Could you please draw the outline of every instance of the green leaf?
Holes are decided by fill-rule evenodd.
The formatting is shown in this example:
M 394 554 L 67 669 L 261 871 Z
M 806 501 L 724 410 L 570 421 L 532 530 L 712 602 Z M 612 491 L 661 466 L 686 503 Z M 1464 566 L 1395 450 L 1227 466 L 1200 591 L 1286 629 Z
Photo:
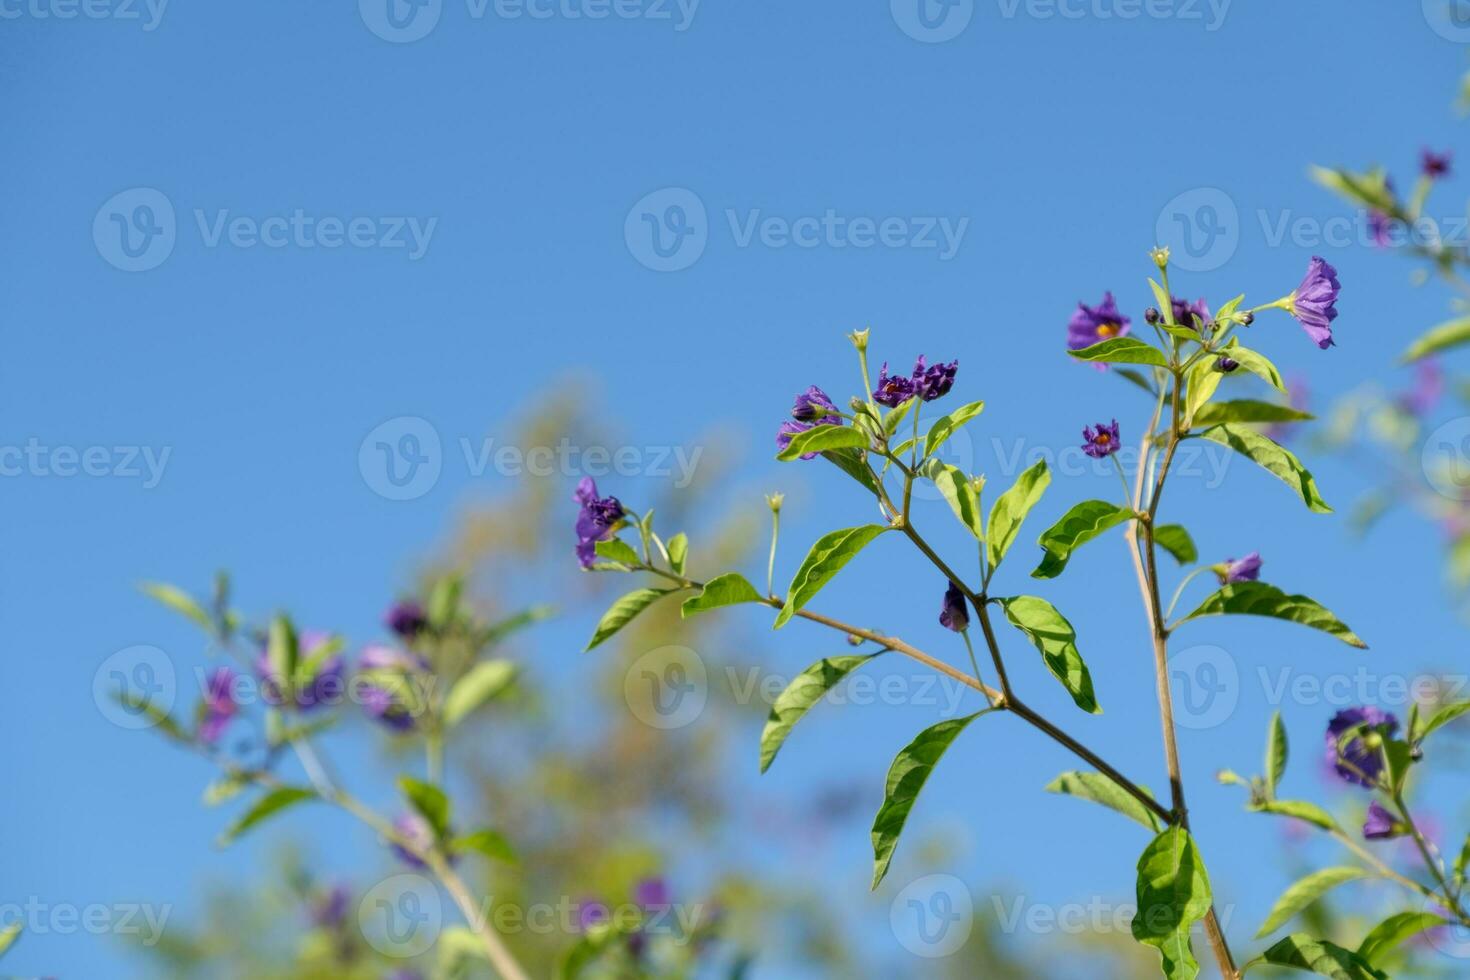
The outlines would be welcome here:
M 1265 777 L 1267 786 L 1272 796 L 1286 768 L 1289 749 L 1287 735 L 1281 713 L 1278 709 L 1273 715 L 1269 726 L 1265 754 Z
M 1214 615 L 1231 614 L 1263 616 L 1285 620 L 1325 632 L 1357 648 L 1366 649 L 1367 645 L 1329 611 L 1311 598 L 1300 595 L 1289 595 L 1274 586 L 1259 581 L 1248 581 L 1225 585 L 1205 599 L 1203 603 L 1180 622 Z
M 155 704 L 145 695 L 127 689 L 113 692 L 114 699 L 121 705 L 132 712 L 146 715 L 151 725 L 170 738 L 181 743 L 189 743 L 194 740 L 187 734 L 164 708 Z
M 1250 805 L 1246 808 L 1250 811 L 1285 816 L 1298 819 L 1329 831 L 1338 829 L 1336 821 L 1328 812 L 1315 804 L 1306 801 L 1286 800 L 1272 800 Z
M 794 576 L 789 588 L 787 598 L 775 621 L 774 628 L 782 627 L 833 578 L 857 553 L 888 528 L 881 525 L 864 525 L 835 531 L 825 535 L 814 544 Z
M 931 456 L 950 436 L 953 432 L 983 412 L 985 404 L 982 400 L 965 405 L 938 420 L 930 427 L 925 444 L 924 456 Z
M 1047 600 L 1032 596 L 1018 596 L 1010 598 L 999 599 L 1010 622 L 1028 636 L 1040 652 L 1048 669 L 1065 687 L 1079 708 L 1090 713 L 1101 713 L 1096 701 L 1090 673 L 1077 648 L 1075 629 Z
M 920 399 L 911 398 L 902 402 L 883 416 L 882 427 L 884 433 L 890 437 L 896 433 L 903 420 Z
M 1271 361 L 1259 353 L 1232 341 L 1221 353 L 1236 361 L 1244 369 L 1260 377 L 1283 394 L 1288 392 L 1279 371 Z
M 1311 511 L 1318 513 L 1331 513 L 1332 509 L 1319 494 L 1312 475 L 1291 452 L 1258 432 L 1232 424 L 1220 424 L 1201 433 L 1202 437 L 1226 446 L 1247 457 L 1295 490 Z
M 436 631 L 442 631 L 452 623 L 458 611 L 462 589 L 462 580 L 459 574 L 447 574 L 436 581 L 429 595 L 426 611 L 430 626 Z
M 554 612 L 553 606 L 544 604 L 533 606 L 487 626 L 480 635 L 480 642 L 485 645 L 493 645 L 524 628 L 549 618 Z
M 1309 421 L 1315 418 L 1312 414 L 1278 403 L 1244 399 L 1212 403 L 1203 406 L 1194 418 L 1194 425 L 1201 426 L 1229 423 L 1277 423 Z
M 1161 320 L 1165 317 L 1172 317 L 1172 299 L 1162 285 L 1150 277 L 1148 280 L 1154 297 L 1156 308 L 1161 315 Z
M 1193 563 L 1198 559 L 1197 549 L 1188 531 L 1181 525 L 1174 524 L 1155 527 L 1153 536 L 1155 544 L 1167 551 L 1181 566 Z
M 985 537 L 988 565 L 993 570 L 999 565 L 1016 538 L 1024 521 L 1050 484 L 1051 476 L 1046 462 L 1043 458 L 1020 474 L 1012 486 L 997 498 L 990 512 L 988 527 Z
M 1157 391 L 1154 385 L 1143 373 L 1131 368 L 1119 368 L 1114 373 L 1119 377 L 1131 383 L 1152 395 L 1157 395 Z
M 1204 865 L 1188 832 L 1178 827 L 1172 827 L 1159 834 L 1148 846 L 1138 861 L 1137 908 L 1131 930 L 1136 941 L 1159 949 L 1163 974 L 1171 980 L 1192 980 L 1198 973 L 1198 965 L 1193 955 L 1189 935 L 1192 924 L 1205 916 L 1211 906 L 1211 889 Z
M 230 824 L 221 834 L 218 841 L 221 846 L 227 845 L 237 839 L 246 832 L 272 816 L 288 808 L 304 801 L 317 798 L 317 794 L 311 789 L 287 786 L 283 786 L 271 790 L 255 800 L 246 811 Z
M 1387 173 L 1380 168 L 1375 168 L 1361 175 L 1344 169 L 1336 169 L 1314 166 L 1309 169 L 1312 179 L 1323 186 L 1341 195 L 1352 202 L 1372 210 L 1390 213 L 1396 210 L 1395 198 L 1387 183 Z
M 1046 791 L 1086 799 L 1110 808 L 1139 823 L 1155 833 L 1160 831 L 1160 824 L 1155 814 L 1111 779 L 1099 773 L 1075 771 L 1061 774 L 1045 787 Z
M 206 786 L 202 796 L 202 802 L 208 806 L 216 806 L 239 795 L 249 784 L 240 778 L 226 775 L 216 779 Z
M 22 921 L 16 921 L 0 930 L 0 955 L 3 955 L 8 949 L 12 947 L 22 931 L 23 925 Z
M 1415 340 L 1402 355 L 1402 361 L 1412 362 L 1442 351 L 1470 342 L 1470 317 L 1462 317 L 1445 322 L 1433 328 Z
M 450 850 L 454 852 L 474 851 L 490 858 L 508 863 L 515 863 L 517 859 L 513 848 L 505 837 L 495 830 L 484 828 L 463 836 L 455 838 L 450 844 Z
M 672 570 L 677 574 L 682 575 L 684 571 L 688 549 L 688 540 L 685 533 L 679 532 L 669 539 L 666 546 Z
M 1363 868 L 1351 866 L 1340 866 L 1327 868 L 1305 876 L 1290 886 L 1278 899 L 1264 923 L 1256 934 L 1256 938 L 1261 938 L 1274 931 L 1334 887 L 1355 880 L 1367 877 L 1369 873 Z
M 1382 921 L 1364 938 L 1357 951 L 1357 955 L 1371 965 L 1375 965 L 1386 954 L 1406 939 L 1425 930 L 1448 924 L 1448 920 L 1434 913 L 1408 911 L 1395 914 Z
M 517 667 L 512 661 L 501 659 L 479 661 L 457 680 L 445 698 L 443 709 L 443 722 L 448 727 L 452 727 L 506 689 L 511 683 L 517 672 Z
M 641 588 L 628 593 L 616 600 L 599 622 L 585 650 L 591 650 L 615 634 L 634 618 L 660 598 L 678 590 L 674 589 L 664 589 Z
M 1315 939 L 1305 934 L 1291 934 L 1265 951 L 1262 958 L 1268 963 L 1297 969 L 1340 980 L 1388 980 L 1387 975 L 1375 969 L 1357 954 L 1329 942 Z
M 862 451 L 850 449 L 826 450 L 821 455 L 845 472 L 875 496 L 879 496 L 879 486 L 870 468 Z
M 346 639 L 340 636 L 332 636 L 319 644 L 303 659 L 298 659 L 293 681 L 296 688 L 304 690 L 310 686 L 330 659 L 338 655 L 346 646 Z
M 1417 737 L 1421 740 L 1440 728 L 1456 720 L 1470 711 L 1470 701 L 1463 701 L 1454 703 L 1441 707 L 1423 726 Z
M 1104 363 L 1120 363 L 1141 364 L 1167 368 L 1168 362 L 1163 353 L 1153 346 L 1139 339 L 1129 336 L 1111 338 L 1083 349 L 1069 351 L 1072 357 L 1082 361 Z
M 1045 553 L 1040 564 L 1031 574 L 1034 578 L 1051 579 L 1061 574 L 1075 550 L 1110 529 L 1132 519 L 1134 515 L 1131 510 L 1103 500 L 1088 500 L 1075 505 L 1052 526 L 1044 532 L 1038 540 Z
M 169 608 L 183 615 L 207 631 L 213 631 L 214 625 L 210 615 L 188 594 L 175 586 L 164 583 L 145 582 L 139 587 L 143 592 Z
M 397 781 L 400 790 L 413 808 L 428 824 L 433 830 L 436 839 L 444 838 L 448 832 L 450 821 L 450 801 L 444 792 L 438 787 L 406 775 L 400 775 Z
M 1187 378 L 1186 406 L 1184 416 L 1186 428 L 1193 426 L 1195 419 L 1201 408 L 1205 406 L 1214 395 L 1225 374 L 1216 368 L 1217 357 L 1205 357 L 1190 367 Z
M 940 758 L 959 734 L 971 721 L 993 709 L 984 710 L 962 718 L 945 720 L 923 731 L 898 754 L 891 766 L 887 777 L 884 800 L 875 818 L 871 833 L 875 859 L 872 888 L 876 889 L 886 875 L 897 843 L 916 798 Z
M 597 555 L 622 564 L 634 567 L 640 566 L 642 562 L 636 550 L 630 545 L 618 538 L 614 537 L 609 539 L 596 542 L 595 549 Z
M 778 453 L 776 458 L 784 462 L 799 459 L 803 454 L 843 449 L 866 449 L 869 444 L 869 437 L 853 427 L 843 425 L 821 424 L 794 435 L 787 447 Z
M 765 599 L 747 579 L 737 573 L 724 573 L 710 580 L 699 594 L 685 599 L 681 607 L 681 615 L 687 618 L 689 615 L 735 604 L 766 601 Z
M 855 669 L 879 654 L 838 656 L 826 658 L 811 665 L 795 678 L 775 700 L 763 730 L 760 741 L 760 773 L 767 771 L 795 724 L 833 687 Z
M 922 468 L 923 474 L 936 484 L 957 518 L 978 539 L 982 539 L 984 531 L 977 491 L 963 471 L 937 458 L 931 458 Z
M 288 683 L 295 676 L 299 655 L 297 636 L 289 619 L 283 615 L 278 615 L 273 618 L 269 628 L 267 655 L 272 674 L 284 683 Z

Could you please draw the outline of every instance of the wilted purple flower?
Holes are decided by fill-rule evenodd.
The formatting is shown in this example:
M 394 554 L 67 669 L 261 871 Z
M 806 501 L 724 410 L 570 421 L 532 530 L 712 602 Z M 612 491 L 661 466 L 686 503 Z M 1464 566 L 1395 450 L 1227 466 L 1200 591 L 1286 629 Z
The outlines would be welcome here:
M 1201 298 L 1192 303 L 1177 297 L 1171 297 L 1172 315 L 1176 324 L 1197 329 L 1199 325 L 1211 322 L 1212 316 L 1205 299 Z M 1196 323 L 1195 317 L 1200 320 Z
M 1223 373 L 1230 373 L 1236 370 L 1239 366 L 1239 362 L 1227 356 L 1222 356 L 1216 360 L 1215 368 Z
M 590 568 L 596 557 L 596 543 L 614 537 L 616 525 L 624 518 L 625 511 L 619 500 L 614 496 L 599 497 L 596 485 L 591 477 L 583 477 L 579 482 L 573 499 L 582 506 L 576 522 L 577 545 L 576 553 L 582 568 Z
M 1326 349 L 1334 344 L 1330 324 L 1339 315 L 1334 305 L 1341 291 L 1335 268 L 1320 257 L 1313 257 L 1310 261 L 1308 270 L 1297 290 L 1288 298 L 1287 309 L 1301 324 L 1313 341 L 1322 349 Z
M 1399 402 L 1406 412 L 1422 417 L 1432 412 L 1443 391 L 1443 376 L 1438 364 L 1434 359 L 1427 359 L 1417 363 L 1414 386 L 1400 397 Z
M 392 826 L 396 832 L 421 851 L 427 851 L 433 846 L 435 841 L 433 829 L 423 817 L 415 813 L 405 813 L 394 820 Z M 391 845 L 391 849 L 398 858 L 411 867 L 419 869 L 427 868 L 427 864 L 412 851 L 395 841 Z
M 294 691 L 294 706 L 303 711 L 308 711 L 337 700 L 344 691 L 345 660 L 339 655 L 333 655 L 325 661 L 309 684 Z M 269 703 L 278 704 L 282 703 L 281 680 L 271 668 L 268 649 L 262 649 L 256 658 L 256 669 L 261 679 L 262 694 Z M 306 662 L 317 649 L 332 640 L 330 632 L 317 630 L 303 630 L 298 637 L 298 662 Z
M 1394 716 L 1370 705 L 1338 711 L 1329 723 L 1326 734 L 1326 759 L 1342 779 L 1370 789 L 1376 782 L 1383 768 L 1381 745 L 1384 737 L 1392 736 L 1398 730 L 1398 721 Z M 1339 752 L 1339 744 L 1346 732 L 1362 727 L 1362 731 L 1347 740 Z
M 915 395 L 915 385 L 911 378 L 898 375 L 890 376 L 887 372 L 888 365 L 886 361 L 881 365 L 879 377 L 873 393 L 874 400 L 890 408 L 895 408 Z
M 1087 455 L 1096 459 L 1102 459 L 1118 451 L 1121 445 L 1118 421 L 1113 420 L 1110 426 L 1100 423 L 1095 427 L 1085 427 L 1083 431 L 1084 441 L 1082 448 Z
M 939 621 L 942 626 L 955 632 L 963 632 L 968 628 L 969 618 L 965 595 L 954 582 L 950 582 L 944 595 Z
M 1396 820 L 1393 815 L 1375 799 L 1369 805 L 1365 822 L 1363 826 L 1363 836 L 1368 839 L 1386 839 L 1401 836 L 1406 832 L 1406 828 Z
M 813 384 L 804 392 L 797 395 L 791 414 L 794 419 L 805 422 L 816 422 L 826 416 L 836 416 L 837 408 L 823 390 Z M 828 424 L 840 424 L 840 417 L 834 422 Z
M 393 604 L 385 615 L 384 622 L 390 630 L 405 640 L 411 640 L 427 626 L 427 618 L 421 605 L 416 600 L 402 600 Z
M 1431 179 L 1437 179 L 1449 175 L 1452 159 L 1452 152 L 1437 153 L 1425 147 L 1421 152 L 1421 171 L 1423 175 Z
M 1091 308 L 1080 302 L 1068 325 L 1068 349 L 1080 350 L 1113 338 L 1125 335 L 1129 332 L 1130 319 L 1120 313 L 1112 293 L 1108 291 L 1099 305 Z
M 335 929 L 342 925 L 345 920 L 351 896 L 349 889 L 344 885 L 338 883 L 316 898 L 310 909 L 311 923 L 318 928 Z
M 396 732 L 404 732 L 414 728 L 416 721 L 414 706 L 404 702 L 398 689 L 399 683 L 412 685 L 414 676 L 427 672 L 430 666 L 422 656 L 383 645 L 375 644 L 364 648 L 359 658 L 358 673 L 360 699 L 366 711 L 385 726 Z M 398 683 L 382 675 L 396 675 L 400 679 Z
M 227 666 L 220 666 L 212 672 L 206 683 L 202 701 L 203 714 L 198 727 L 198 739 L 208 745 L 214 745 L 219 739 L 232 718 L 238 713 L 238 707 L 233 696 L 233 688 L 236 678 L 236 673 Z
M 610 920 L 610 912 L 606 904 L 596 899 L 584 899 L 578 903 L 578 929 L 585 933 L 597 924 L 606 922 Z
M 912 377 L 915 394 L 925 401 L 933 401 L 945 395 L 951 390 L 957 373 L 958 360 L 927 366 L 925 357 L 921 355 L 917 360 Z
M 1240 559 L 1228 558 L 1225 563 L 1224 582 L 1228 584 L 1258 580 L 1262 563 L 1259 552 L 1252 552 Z

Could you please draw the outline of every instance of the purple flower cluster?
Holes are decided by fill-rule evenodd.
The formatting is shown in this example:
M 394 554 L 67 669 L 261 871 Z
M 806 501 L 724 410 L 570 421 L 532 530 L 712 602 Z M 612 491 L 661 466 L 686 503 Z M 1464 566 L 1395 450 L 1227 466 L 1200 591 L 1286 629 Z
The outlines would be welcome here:
M 1399 724 L 1396 717 L 1375 707 L 1365 706 L 1338 711 L 1331 720 L 1326 733 L 1326 757 L 1341 779 L 1370 789 L 1374 786 L 1383 770 L 1382 740 L 1396 733 Z M 1344 742 L 1343 737 L 1356 729 L 1362 729 Z
M 197 732 L 199 740 L 208 745 L 216 744 L 231 720 L 239 711 L 233 696 L 233 689 L 237 674 L 227 666 L 220 666 L 213 671 L 206 683 L 202 701 L 202 715 Z
M 1129 331 L 1130 319 L 1120 313 L 1112 293 L 1108 291 L 1104 295 L 1103 301 L 1094 308 L 1080 302 L 1068 325 L 1068 349 L 1080 350 L 1110 339 L 1126 335 Z
M 1110 425 L 1098 423 L 1096 427 L 1085 427 L 1083 431 L 1084 442 L 1082 449 L 1085 454 L 1095 459 L 1103 459 L 1117 452 L 1121 446 L 1121 442 L 1118 422 L 1114 419 Z
M 1341 291 L 1336 269 L 1320 257 L 1313 257 L 1310 261 L 1308 270 L 1297 290 L 1290 297 L 1288 308 L 1292 315 L 1297 318 L 1311 339 L 1322 349 L 1326 349 L 1334 344 L 1330 323 L 1339 315 L 1334 305 Z
M 785 421 L 779 426 L 775 441 L 779 450 L 785 450 L 795 435 L 821 425 L 842 425 L 842 420 L 835 405 L 822 389 L 814 385 L 797 395 L 791 414 L 794 421 Z M 800 454 L 803 460 L 814 459 L 817 454 L 813 452 Z
M 577 545 L 576 553 L 582 568 L 590 568 L 596 557 L 596 543 L 613 537 L 626 512 L 617 497 L 599 497 L 596 485 L 591 477 L 583 477 L 579 482 L 573 498 L 582 507 L 576 522 Z
M 400 733 L 414 729 L 417 720 L 413 706 L 404 702 L 396 688 L 396 684 L 383 675 L 396 675 L 400 683 L 412 683 L 412 678 L 429 672 L 429 664 L 422 656 L 384 645 L 376 644 L 365 647 L 359 657 L 358 668 L 361 684 L 360 690 L 363 706 L 371 716 L 392 731 Z
M 920 355 L 910 376 L 889 375 L 887 362 L 882 363 L 878 380 L 873 393 L 874 400 L 890 408 L 895 408 L 911 398 L 917 397 L 924 401 L 932 401 L 944 396 L 951 390 L 957 373 L 958 360 L 927 366 L 925 356 Z
M 942 626 L 955 632 L 964 632 L 969 626 L 969 616 L 965 596 L 955 583 L 950 582 L 944 595 L 939 621 Z
M 344 692 L 345 660 L 339 655 L 333 655 L 324 662 L 309 685 L 294 690 L 294 706 L 301 711 L 309 711 L 331 702 Z M 261 680 L 262 692 L 270 703 L 282 702 L 282 678 L 276 675 L 270 662 L 268 649 L 263 648 L 258 654 L 255 666 Z M 303 630 L 298 637 L 299 660 L 304 662 L 320 647 L 331 640 L 331 633 L 318 630 Z

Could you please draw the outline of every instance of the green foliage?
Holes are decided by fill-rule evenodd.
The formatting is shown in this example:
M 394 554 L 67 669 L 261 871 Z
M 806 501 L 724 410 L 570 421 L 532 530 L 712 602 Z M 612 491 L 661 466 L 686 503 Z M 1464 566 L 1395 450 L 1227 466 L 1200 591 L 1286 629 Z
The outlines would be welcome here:
M 450 843 L 450 850 L 457 853 L 471 851 L 505 863 L 515 863 L 517 859 L 514 849 L 504 835 L 492 829 L 483 828 L 469 834 L 454 838 Z
M 686 534 L 679 532 L 669 539 L 667 543 L 667 553 L 671 569 L 677 574 L 683 575 L 688 553 L 688 540 Z
M 1335 831 L 1339 829 L 1335 819 L 1326 811 L 1315 804 L 1306 801 L 1290 800 L 1267 800 L 1253 803 L 1247 808 L 1251 811 L 1286 816 L 1301 820 L 1328 831 Z
M 763 774 L 769 767 L 796 723 L 833 687 L 855 669 L 879 654 L 829 657 L 819 661 L 807 668 L 791 682 L 775 700 L 763 730 L 760 741 L 760 770 Z
M 923 468 L 923 474 L 936 484 L 955 515 L 977 540 L 983 537 L 984 531 L 978 494 L 974 486 L 964 472 L 936 458 L 928 461 Z
M 1314 600 L 1302 595 L 1289 595 L 1269 584 L 1253 581 L 1227 584 L 1205 599 L 1199 607 L 1183 618 L 1182 622 L 1209 616 L 1227 614 L 1253 615 L 1281 619 L 1325 632 L 1354 647 L 1365 649 L 1367 645 L 1333 614 Z
M 1304 934 L 1291 934 L 1264 952 L 1262 959 L 1269 964 L 1293 968 L 1339 980 L 1387 980 L 1387 975 L 1375 969 L 1358 954 L 1323 940 L 1318 940 Z
M 221 846 L 228 845 L 252 828 L 286 809 L 308 800 L 316 799 L 317 795 L 314 790 L 302 787 L 282 786 L 270 790 L 257 798 L 239 817 L 230 823 L 220 835 L 219 842 Z
M 1062 614 L 1047 601 L 1038 597 L 1022 596 L 998 599 L 1009 621 L 1028 636 L 1041 654 L 1048 669 L 1063 685 L 1079 708 L 1090 713 L 1100 713 L 1090 673 L 1077 648 L 1075 630 Z
M 837 449 L 824 451 L 820 454 L 862 485 L 875 497 L 879 495 L 879 486 L 867 461 L 864 451 L 855 449 Z
M 595 553 L 599 556 L 629 567 L 639 567 L 642 563 L 641 558 L 634 548 L 619 538 L 614 537 L 594 543 Z
M 1328 891 L 1342 884 L 1367 877 L 1369 873 L 1363 868 L 1352 866 L 1340 866 L 1323 869 L 1307 875 L 1291 885 L 1277 900 L 1267 918 L 1256 934 L 1256 938 L 1261 938 L 1274 931 L 1308 906 L 1319 899 Z
M 681 616 L 687 617 L 693 614 L 740 603 L 765 602 L 764 598 L 749 581 L 737 573 L 724 573 L 710 580 L 698 594 L 683 601 L 681 608 Z
M 828 424 L 822 424 L 793 435 L 789 444 L 777 454 L 777 459 L 783 461 L 798 460 L 803 454 L 846 449 L 865 449 L 869 443 L 869 437 L 854 427 Z
M 433 831 L 436 839 L 446 838 L 450 825 L 451 807 L 448 797 L 439 787 L 405 775 L 400 775 L 397 780 L 399 788 L 411 806 L 428 824 Z
M 1160 830 L 1160 823 L 1154 812 L 1145 806 L 1111 779 L 1100 773 L 1075 771 L 1061 774 L 1045 787 L 1047 791 L 1086 799 L 1110 808 L 1141 824 L 1157 835 Z
M 1426 738 L 1435 731 L 1456 720 L 1470 711 L 1470 701 L 1461 701 L 1442 706 L 1420 728 L 1415 737 L 1416 741 Z
M 478 662 L 456 681 L 445 698 L 442 713 L 443 721 L 446 727 L 452 727 L 508 688 L 516 676 L 517 668 L 513 662 L 503 659 L 492 659 Z
M 1172 524 L 1155 527 L 1153 534 L 1154 543 L 1166 551 L 1181 565 L 1188 565 L 1198 560 L 1198 552 L 1189 532 L 1182 525 Z
M 285 615 L 277 615 L 272 620 L 269 628 L 267 653 L 268 663 L 274 676 L 279 679 L 283 686 L 289 685 L 295 676 L 299 653 L 297 637 L 290 620 Z
M 1194 958 L 1189 935 L 1192 924 L 1205 916 L 1211 906 L 1211 889 L 1204 865 L 1188 832 L 1181 827 L 1172 827 L 1160 833 L 1148 846 L 1138 861 L 1137 911 L 1132 924 L 1132 933 L 1136 941 L 1159 949 L 1163 974 L 1171 980 L 1192 980 L 1198 973 L 1198 964 Z
M 983 401 L 976 401 L 961 407 L 936 421 L 930 428 L 925 441 L 924 456 L 930 456 L 943 445 L 952 433 L 980 414 L 986 405 Z
M 1376 966 L 1383 957 L 1405 940 L 1421 932 L 1447 924 L 1448 920 L 1434 913 L 1406 911 L 1388 917 L 1372 929 L 1359 946 L 1356 954 L 1366 963 Z
M 1123 336 L 1108 339 L 1083 349 L 1070 351 L 1071 356 L 1082 361 L 1102 363 L 1118 363 L 1139 364 L 1160 367 L 1168 367 L 1168 362 L 1163 353 L 1152 345 L 1131 336 Z
M 592 637 L 584 649 L 590 651 L 615 634 L 656 601 L 677 589 L 666 589 L 640 588 L 632 591 L 617 599 L 599 621 Z
M 985 541 L 988 566 L 992 571 L 999 566 L 1018 534 L 1023 522 L 1049 486 L 1051 478 L 1045 459 L 1038 461 L 1019 475 L 1013 485 L 998 497 L 991 509 Z
M 1221 353 L 1236 361 L 1241 368 L 1259 377 L 1283 394 L 1287 393 L 1286 385 L 1279 371 L 1271 361 L 1263 355 L 1232 340 Z
M 0 930 L 0 955 L 2 955 L 13 946 L 22 931 L 23 923 L 17 921 L 12 923 Z
M 1229 423 L 1249 424 L 1264 423 L 1284 423 L 1313 420 L 1314 415 L 1279 403 L 1244 399 L 1212 403 L 1202 406 L 1194 418 L 1195 425 L 1206 426 Z
M 1287 766 L 1289 749 L 1287 735 L 1281 713 L 1278 709 L 1273 715 L 1269 725 L 1265 754 L 1265 778 L 1269 796 L 1274 796 L 1275 790 Z
M 1470 317 L 1459 317 L 1438 325 L 1416 339 L 1403 353 L 1402 359 L 1407 362 L 1413 362 L 1470 342 Z
M 1201 433 L 1202 437 L 1226 446 L 1245 456 L 1269 472 L 1295 491 L 1311 511 L 1318 513 L 1331 513 L 1332 509 L 1318 493 L 1313 476 L 1291 452 L 1262 434 L 1251 429 L 1228 423 L 1217 425 Z
M 1034 578 L 1048 579 L 1056 577 L 1062 573 L 1075 550 L 1110 529 L 1126 522 L 1134 517 L 1133 510 L 1105 501 L 1089 500 L 1075 505 L 1052 526 L 1044 532 L 1038 540 L 1045 553 L 1041 562 L 1031 574 Z
M 169 608 L 183 615 L 194 623 L 207 631 L 213 631 L 214 625 L 212 618 L 188 593 L 170 584 L 147 582 L 140 586 L 142 591 Z
M 775 629 L 783 626 L 808 602 L 860 551 L 888 528 L 881 525 L 865 525 L 831 532 L 825 535 L 814 544 L 792 579 L 786 600 L 775 621 Z

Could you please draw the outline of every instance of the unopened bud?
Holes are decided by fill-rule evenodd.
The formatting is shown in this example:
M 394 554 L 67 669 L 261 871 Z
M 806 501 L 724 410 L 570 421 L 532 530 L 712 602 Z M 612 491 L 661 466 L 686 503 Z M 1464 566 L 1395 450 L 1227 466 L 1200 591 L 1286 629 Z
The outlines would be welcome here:
M 1156 308 L 1150 307 L 1145 310 L 1144 317 L 1147 323 L 1151 325 L 1157 324 L 1160 319 L 1160 311 Z

